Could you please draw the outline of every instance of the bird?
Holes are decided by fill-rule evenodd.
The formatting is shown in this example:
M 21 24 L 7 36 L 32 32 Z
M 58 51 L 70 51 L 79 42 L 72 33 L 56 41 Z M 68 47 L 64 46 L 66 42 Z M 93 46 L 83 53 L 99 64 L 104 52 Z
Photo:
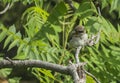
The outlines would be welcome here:
M 74 48 L 78 48 L 80 45 L 82 47 L 86 45 L 87 44 L 88 36 L 84 27 L 85 26 L 77 25 L 73 30 L 71 33 L 71 38 L 69 42 L 70 49 L 71 47 Z

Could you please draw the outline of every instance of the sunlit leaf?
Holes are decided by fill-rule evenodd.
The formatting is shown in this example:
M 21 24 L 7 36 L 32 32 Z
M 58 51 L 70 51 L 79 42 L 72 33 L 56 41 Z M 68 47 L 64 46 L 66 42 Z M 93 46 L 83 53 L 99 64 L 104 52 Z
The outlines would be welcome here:
M 9 50 L 14 47 L 19 43 L 19 40 L 17 39 L 13 41 L 10 45 L 8 49 Z
M 109 54 L 110 50 L 108 50 L 108 49 L 104 47 L 105 46 L 101 44 L 103 55 L 103 56 L 110 57 Z
M 16 33 L 16 37 L 17 35 L 20 39 L 21 38 L 21 34 L 20 31 Z
M 64 2 L 59 2 L 61 3 L 57 4 L 50 14 L 48 18 L 48 20 L 50 23 L 54 23 L 58 22 L 58 18 L 61 16 L 65 15 L 66 12 L 67 14 L 67 9 Z
M 35 45 L 33 48 L 33 51 L 35 55 L 34 54 L 35 59 L 39 59 L 39 52 L 37 47 Z
M 9 32 L 10 31 L 14 33 L 16 33 L 16 30 L 15 25 L 13 25 L 9 28 Z
M 10 42 L 13 38 L 13 35 L 9 35 L 11 36 L 8 36 L 6 40 L 5 39 L 4 48 L 10 43 Z
M 120 19 L 120 8 L 119 10 L 120 6 L 119 3 L 120 5 L 120 0 L 112 0 L 110 12 L 114 11 L 114 10 L 118 11 L 119 17 Z
M 43 69 L 44 70 L 39 70 L 40 72 L 53 79 L 55 79 L 51 72 L 51 71 Z
M 0 34 L 0 42 L 5 38 L 7 34 L 5 33 L 8 31 L 2 31 Z
M 83 61 L 87 62 L 88 65 L 93 69 L 94 69 L 94 66 L 86 59 L 87 58 L 81 57 Z
M 29 57 L 30 50 L 30 46 L 28 44 L 25 48 L 24 53 L 25 53 L 25 57 L 29 56 L 27 57 Z
M 95 7 L 92 6 L 94 5 L 89 2 L 83 2 L 83 3 L 79 5 L 79 7 L 76 12 L 76 15 L 80 16 L 80 18 L 84 18 L 92 15 L 92 14 L 96 12 L 96 11 Z
M 24 46 L 25 48 L 25 44 L 20 44 L 20 46 L 19 46 L 17 51 L 17 55 L 19 55 L 21 51 L 23 51 Z
M 94 79 L 91 77 L 87 75 L 87 78 L 86 83 L 96 83 Z
M 120 51 L 120 47 L 114 46 L 112 45 L 108 47 L 111 48 L 109 49 L 116 51 Z
M 21 53 L 18 54 L 20 55 L 16 55 L 15 57 L 12 58 L 15 59 L 20 59 L 25 60 L 26 58 L 26 57 L 22 51 Z

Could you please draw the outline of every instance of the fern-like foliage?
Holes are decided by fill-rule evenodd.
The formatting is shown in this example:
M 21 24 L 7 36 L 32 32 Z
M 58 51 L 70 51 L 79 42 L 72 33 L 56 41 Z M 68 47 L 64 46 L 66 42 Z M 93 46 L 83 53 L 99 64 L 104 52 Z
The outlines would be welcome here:
M 0 36 L 1 40 L 0 38 L 1 42 L 4 38 L 5 39 L 4 48 L 8 45 L 9 45 L 8 51 L 9 50 L 16 46 L 18 47 L 17 54 L 17 56 L 13 58 L 16 59 L 23 59 L 27 58 L 34 59 L 38 59 L 50 61 L 54 62 L 55 61 L 50 59 L 53 59 L 54 56 L 57 61 L 56 55 L 55 57 L 57 48 L 53 47 L 50 46 L 48 42 L 44 42 L 44 40 L 48 40 L 47 39 L 47 35 L 48 35 L 52 32 L 48 33 L 50 29 L 47 30 L 47 28 L 49 28 L 51 27 L 45 24 L 48 16 L 49 14 L 40 8 L 38 7 L 32 7 L 30 8 L 29 8 L 25 11 L 23 15 L 22 20 L 24 19 L 24 20 L 26 19 L 24 27 L 27 35 L 24 36 L 19 33 L 21 32 L 16 32 L 16 29 L 14 25 L 10 27 L 8 28 L 10 29 L 6 29 L 6 27 L 2 25 L 0 26 L 1 32 Z M 44 39 L 43 35 L 44 36 L 46 36 L 46 39 Z M 52 58 L 49 57 L 51 57 L 50 54 L 52 55 Z M 48 31 L 46 33 L 45 30 Z M 54 30 L 53 28 L 51 31 Z M 41 29 L 46 29 L 44 30 Z
M 16 59 L 36 59 L 61 64 L 68 65 L 68 61 L 72 59 L 74 63 L 74 54 L 70 52 L 67 48 L 69 36 L 70 33 L 76 23 L 76 20 L 79 19 L 79 20 L 78 24 L 86 26 L 85 27 L 85 28 L 90 35 L 98 33 L 97 32 L 100 28 L 102 29 L 101 34 L 100 42 L 96 45 L 91 47 L 86 47 L 81 50 L 80 59 L 83 61 L 87 62 L 88 65 L 87 65 L 86 69 L 88 69 L 90 73 L 94 74 L 102 83 L 119 82 L 120 77 L 119 73 L 120 71 L 120 67 L 119 62 L 120 64 L 120 58 L 119 54 L 120 50 L 120 27 L 118 23 L 118 27 L 114 27 L 109 20 L 105 19 L 102 15 L 100 15 L 101 12 L 97 8 L 93 2 L 92 0 L 83 0 L 82 2 L 78 3 L 77 3 L 73 1 L 73 5 L 75 5 L 76 11 L 71 14 L 72 13 L 68 13 L 71 12 L 70 7 L 65 2 L 61 0 L 60 2 L 56 3 L 54 7 L 51 7 L 47 5 L 51 5 L 52 1 L 48 1 L 51 3 L 49 4 L 45 3 L 45 6 L 43 0 L 25 0 L 21 2 L 25 4 L 30 4 L 32 3 L 36 5 L 26 9 L 21 18 L 22 19 L 22 23 L 25 31 L 25 34 L 21 34 L 20 32 L 16 30 L 16 26 L 14 25 L 13 25 L 9 27 L 4 26 L 1 22 L 0 27 L 0 41 L 1 43 L 4 39 L 4 48 L 8 47 L 8 51 L 9 50 L 16 46 L 18 47 L 17 51 L 17 55 L 13 58 Z M 38 68 L 34 68 L 33 67 L 32 72 L 40 81 L 41 82 L 45 82 L 49 83 L 54 82 L 55 79 L 57 82 L 61 82 L 61 76 L 65 77 L 64 82 L 68 82 L 71 83 L 72 81 L 70 77 L 66 77 L 64 75 L 60 75 L 55 73 L 55 76 L 49 71 L 42 69 Z M 107 8 L 109 4 L 110 6 L 110 11 L 108 12 L 112 13 L 115 9 L 115 11 L 119 11 L 119 0 L 104 0 L 100 2 L 102 3 L 101 9 Z M 6 4 L 10 2 L 10 3 L 15 4 L 13 3 L 21 0 L 0 0 Z M 88 76 L 87 77 L 87 82 L 90 83 L 88 82 L 94 83 L 94 80 Z M 53 8 L 49 13 L 42 8 L 46 8 L 48 7 Z
M 87 30 L 94 33 L 94 31 L 98 30 L 98 28 L 101 28 L 102 29 L 100 42 L 96 45 L 93 47 L 87 47 L 88 51 L 88 52 L 85 53 L 83 57 L 81 57 L 82 60 L 88 63 L 89 71 L 93 73 L 97 77 L 102 80 L 100 81 L 107 83 L 108 82 L 112 82 L 116 80 L 119 80 L 120 77 L 118 73 L 116 72 L 120 72 L 119 69 L 119 62 L 120 64 L 119 58 L 120 60 L 119 53 L 120 49 L 119 48 L 120 38 L 120 34 L 119 30 L 117 30 L 113 26 L 110 22 L 106 20 L 102 17 L 101 16 L 96 18 L 93 17 L 89 18 L 88 22 L 86 23 L 88 24 L 86 24 L 89 29 Z M 92 21 L 92 27 L 91 24 L 89 24 L 89 21 Z M 111 81 L 110 79 L 106 79 L 104 78 L 108 78 L 107 77 L 111 78 Z M 120 28 L 118 25 L 118 29 L 119 29 Z M 94 21 L 97 20 L 98 22 Z M 103 79 L 104 79 L 105 79 L 104 81 Z
M 16 28 L 15 25 L 11 26 L 8 30 L 4 25 L 1 24 L 0 27 L 0 43 L 3 40 L 5 40 L 4 44 L 4 48 L 6 48 L 8 45 L 8 50 L 10 50 L 14 47 L 16 46 L 18 47 L 17 51 L 17 55 L 12 59 L 35 59 L 42 60 L 55 63 L 59 61 L 59 55 L 61 54 L 62 50 L 59 45 L 59 41 L 58 32 L 62 31 L 61 30 L 60 27 L 49 23 L 47 20 L 47 19 L 49 15 L 48 13 L 39 7 L 30 7 L 24 12 L 22 18 L 23 26 L 25 30 L 25 35 L 23 35 L 19 32 L 16 32 Z M 47 70 L 45 70 L 34 68 L 34 70 L 33 74 L 37 77 L 41 76 L 41 78 L 37 78 L 40 79 L 43 83 L 42 79 L 46 78 L 45 82 L 46 81 L 50 78 L 51 80 L 51 75 L 53 80 L 55 80 L 56 79 L 52 76 L 52 73 Z M 40 75 L 38 74 L 42 73 L 42 75 Z M 43 75 L 43 74 L 46 76 L 42 76 Z M 57 26 L 58 28 L 58 29 L 56 28 Z

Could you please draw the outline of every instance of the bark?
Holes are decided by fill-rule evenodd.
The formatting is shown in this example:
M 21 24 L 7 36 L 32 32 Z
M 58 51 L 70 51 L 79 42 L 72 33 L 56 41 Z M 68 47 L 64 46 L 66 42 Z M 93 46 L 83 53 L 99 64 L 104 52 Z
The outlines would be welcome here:
M 8 68 L 19 67 L 17 68 L 24 67 L 37 67 L 46 69 L 61 73 L 63 74 L 70 75 L 73 77 L 74 83 L 80 83 L 78 79 L 79 79 L 77 72 L 78 67 L 81 66 L 83 66 L 87 63 L 70 64 L 72 65 L 64 66 L 56 64 L 43 61 L 37 60 L 13 60 L 7 59 L 9 60 L 1 60 L 0 63 L 0 68 Z

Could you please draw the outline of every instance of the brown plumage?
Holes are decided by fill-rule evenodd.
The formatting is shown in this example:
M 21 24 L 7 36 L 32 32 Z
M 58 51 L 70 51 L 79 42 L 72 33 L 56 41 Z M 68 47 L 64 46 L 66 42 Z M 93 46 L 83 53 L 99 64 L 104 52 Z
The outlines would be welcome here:
M 88 35 L 87 35 L 85 30 L 83 26 L 77 25 L 79 26 L 76 26 L 74 30 L 72 32 L 70 42 L 69 41 L 70 47 L 74 47 L 77 48 L 77 47 L 86 45 L 87 39 L 88 39 Z

